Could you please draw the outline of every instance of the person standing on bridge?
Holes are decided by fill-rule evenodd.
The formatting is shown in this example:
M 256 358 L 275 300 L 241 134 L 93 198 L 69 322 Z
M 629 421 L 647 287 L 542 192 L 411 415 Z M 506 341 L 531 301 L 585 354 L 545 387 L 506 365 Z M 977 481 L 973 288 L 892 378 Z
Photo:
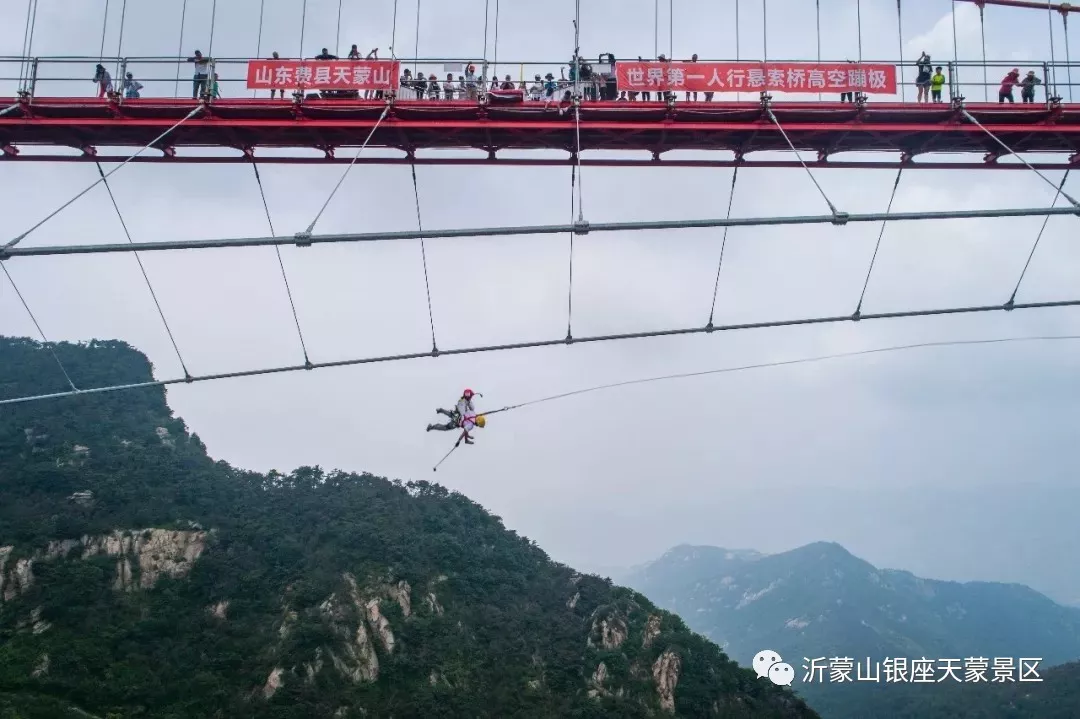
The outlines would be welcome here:
M 931 78 L 931 91 L 933 103 L 941 103 L 942 88 L 946 81 L 946 79 L 942 71 L 942 66 L 935 67 L 935 73 Z
M 1020 84 L 1020 73 L 1018 68 L 1014 68 L 1005 76 L 999 89 L 999 95 L 998 99 L 999 103 L 1004 103 L 1006 99 L 1011 103 L 1015 102 L 1013 95 L 1013 87 Z
M 113 91 L 111 76 L 102 64 L 98 64 L 92 81 L 98 85 L 98 97 L 103 98 L 108 97 Z
M 200 50 L 196 50 L 193 57 L 187 58 L 187 62 L 193 62 L 195 66 L 195 71 L 193 77 L 193 99 L 197 99 L 201 96 L 207 93 L 208 85 L 210 59 L 203 56 Z
M 1030 70 L 1020 83 L 1021 87 L 1021 97 L 1023 103 L 1034 103 L 1035 86 L 1042 83 L 1042 80 L 1035 75 L 1035 71 Z

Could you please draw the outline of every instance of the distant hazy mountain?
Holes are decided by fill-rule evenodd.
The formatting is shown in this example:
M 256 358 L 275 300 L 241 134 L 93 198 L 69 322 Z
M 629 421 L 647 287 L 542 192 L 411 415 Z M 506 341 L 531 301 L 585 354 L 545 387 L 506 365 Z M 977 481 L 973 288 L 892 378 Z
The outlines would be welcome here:
M 868 707 L 858 705 L 857 698 L 871 696 L 899 700 L 908 690 L 921 689 L 934 695 L 945 688 L 895 684 L 888 687 L 863 682 L 840 686 L 829 682 L 803 683 L 806 659 L 848 657 L 855 662 L 880 662 L 891 657 L 940 659 L 978 657 L 1042 658 L 1038 670 L 1080 658 L 1080 609 L 1059 605 L 1038 592 L 1022 585 L 979 582 L 961 583 L 923 579 L 904 571 L 879 569 L 854 556 L 838 544 L 819 542 L 776 555 L 700 546 L 679 546 L 620 580 L 660 605 L 681 615 L 692 628 L 718 643 L 736 661 L 749 667 L 757 651 L 773 649 L 797 670 L 795 686 L 824 717 L 867 716 Z M 897 716 L 876 706 L 872 713 L 878 716 Z

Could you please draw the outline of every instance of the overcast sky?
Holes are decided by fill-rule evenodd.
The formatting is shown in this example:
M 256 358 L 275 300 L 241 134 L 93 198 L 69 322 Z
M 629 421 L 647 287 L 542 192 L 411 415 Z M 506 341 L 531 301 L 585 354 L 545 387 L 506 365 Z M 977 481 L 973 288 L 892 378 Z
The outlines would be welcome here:
M 578 397 L 499 415 L 435 474 L 430 470 L 454 439 L 423 428 L 468 385 L 492 408 L 604 382 L 910 342 L 1078 332 L 1075 309 L 740 332 L 551 348 L 316 371 L 169 388 L 168 401 L 217 458 L 258 471 L 314 464 L 405 479 L 434 479 L 475 499 L 560 560 L 586 569 L 639 563 L 682 541 L 778 552 L 815 540 L 836 540 L 870 562 L 933 577 L 1025 582 L 1061 600 L 1080 602 L 1080 574 L 1056 550 L 1080 546 L 1075 448 L 1080 345 L 1066 342 L 916 351 L 646 385 Z M 148 253 L 142 257 L 190 371 L 197 374 L 303 362 L 273 249 Z M 311 357 L 315 362 L 431 348 L 419 242 L 282 249 Z M 440 348 L 563 337 L 567 322 L 567 237 L 434 239 L 426 246 Z M 575 242 L 573 331 L 579 335 L 705 324 L 708 319 L 722 229 L 589 235 Z M 749 228 L 730 230 L 716 309 L 716 324 L 852 312 L 880 227 L 855 223 L 849 226 Z M 888 226 L 863 308 L 867 312 L 1005 302 L 1043 219 L 895 223 Z M 7 264 L 50 339 L 119 338 L 148 354 L 160 379 L 183 375 L 131 254 L 15 259 Z M 109 180 L 135 241 L 267 235 L 268 229 L 250 166 L 128 165 Z M 417 168 L 424 226 L 448 228 L 567 222 L 570 218 L 569 168 L 461 168 Z M 655 45 L 676 57 L 734 57 L 734 4 L 678 1 L 670 34 L 666 1 L 655 32 L 653 0 L 584 0 L 582 10 L 582 54 L 651 55 Z M 584 216 L 592 221 L 722 217 L 727 206 L 730 169 L 584 169 Z M 1054 190 L 1031 172 L 918 172 L 903 176 L 894 210 L 1047 206 Z M 416 229 L 409 168 L 357 165 L 319 222 L 317 233 Z M 97 178 L 93 164 L 0 163 L 2 242 L 16 236 Z M 402 0 L 397 15 L 398 56 L 480 58 L 484 47 L 484 0 L 423 4 L 416 50 L 416 1 Z M 300 54 L 300 0 L 269 0 L 259 46 L 259 0 L 219 2 L 212 52 L 232 57 Z M 572 52 L 574 3 L 502 1 L 498 26 L 500 60 L 565 62 Z M 306 228 L 342 172 L 342 166 L 264 166 L 261 170 L 278 233 Z M 741 171 L 734 200 L 734 216 L 824 214 L 827 207 L 802 169 Z M 33 54 L 99 57 L 104 2 L 39 0 Z M 1076 299 L 1080 267 L 1075 217 L 1051 218 L 1017 301 Z M 124 241 L 122 228 L 100 185 L 25 240 L 23 246 Z M 988 8 L 986 55 L 1019 64 L 1048 57 L 1046 12 Z M 125 10 L 123 56 L 176 55 L 181 2 L 133 2 Z M 904 57 L 953 58 L 950 1 L 904 2 Z M 814 2 L 769 1 L 769 57 L 815 58 Z M 815 175 L 836 206 L 850 212 L 884 212 L 894 172 L 822 170 Z M 340 52 L 392 45 L 392 1 L 344 2 Z M 858 58 L 855 2 L 822 0 L 822 56 L 838 60 Z M 862 3 L 863 58 L 895 59 L 899 51 L 894 3 Z M 309 0 L 303 54 L 336 47 L 337 0 Z M 42 76 L 78 80 L 38 84 L 40 94 L 94 95 L 92 63 L 42 69 Z M 188 0 L 182 52 L 210 49 L 211 0 Z M 761 2 L 742 0 L 740 52 L 745 59 L 762 55 Z M 7 282 L 0 283 L 0 334 L 36 334 Z M 981 58 L 977 7 L 956 3 L 960 58 Z M 148 94 L 173 96 L 175 67 L 132 63 Z M 0 29 L 0 54 L 18 55 L 23 41 L 23 6 Z M 111 2 L 105 54 L 117 54 L 121 2 Z M 495 2 L 491 2 L 488 53 L 494 55 Z M 1064 56 L 1060 18 L 1054 17 L 1056 54 Z M 224 84 L 225 96 L 249 95 L 240 84 Z

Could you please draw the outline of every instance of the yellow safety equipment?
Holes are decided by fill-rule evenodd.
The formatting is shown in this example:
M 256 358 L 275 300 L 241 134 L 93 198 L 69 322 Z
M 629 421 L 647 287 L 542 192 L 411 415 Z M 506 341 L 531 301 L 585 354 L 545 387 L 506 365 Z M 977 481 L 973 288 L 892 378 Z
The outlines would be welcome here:
M 484 415 L 479 415 L 476 419 L 476 425 L 480 428 L 484 428 L 486 424 L 486 419 Z

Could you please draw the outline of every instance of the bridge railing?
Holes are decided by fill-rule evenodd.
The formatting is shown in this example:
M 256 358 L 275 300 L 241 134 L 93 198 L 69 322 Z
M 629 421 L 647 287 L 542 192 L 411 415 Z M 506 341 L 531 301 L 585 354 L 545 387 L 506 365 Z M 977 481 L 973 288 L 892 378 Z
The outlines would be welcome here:
M 140 98 L 192 99 L 194 66 L 187 58 L 163 57 L 34 57 L 0 56 L 0 97 L 56 98 L 97 97 L 99 88 L 93 80 L 96 64 L 104 65 L 111 77 L 113 90 L 123 98 L 123 80 L 129 71 L 141 86 Z M 946 82 L 942 90 L 942 102 L 961 96 L 967 103 L 998 102 L 998 89 L 1009 70 L 1019 68 L 1022 77 L 1031 69 L 1041 82 L 1036 88 L 1035 103 L 1080 101 L 1080 63 L 1032 59 L 1000 61 L 941 61 Z M 425 79 L 436 77 L 439 101 L 446 101 L 448 85 L 455 101 L 474 101 L 473 93 L 465 93 L 462 82 L 466 65 L 473 65 L 484 90 L 490 89 L 492 77 L 498 77 L 500 85 L 508 75 L 515 88 L 529 90 L 538 74 L 543 80 L 549 72 L 560 83 L 559 96 L 573 85 L 568 79 L 571 61 L 538 61 L 489 63 L 473 58 L 397 58 L 402 70 L 408 69 L 414 79 L 422 73 Z M 247 67 L 251 58 L 221 58 L 211 60 L 210 78 L 216 74 L 220 98 L 270 98 L 269 90 L 252 90 L 247 88 Z M 897 91 L 893 94 L 865 95 L 865 102 L 917 102 L 915 61 L 865 60 L 864 64 L 886 64 L 897 68 Z M 835 89 L 818 92 L 774 92 L 774 100 L 786 102 L 841 101 L 841 95 Z M 711 101 L 758 101 L 759 91 L 748 89 L 738 92 L 716 92 Z M 401 87 L 396 94 L 396 103 L 419 100 L 415 87 Z M 702 63 L 749 62 L 728 59 L 698 60 Z M 676 103 L 687 102 L 686 93 L 677 91 L 673 98 Z M 773 59 L 771 65 L 807 61 Z M 1017 103 L 1022 101 L 1018 87 L 1013 94 Z M 424 92 L 424 99 L 434 99 L 429 90 Z M 597 68 L 597 59 L 584 58 Z M 846 60 L 820 64 L 847 64 Z M 652 100 L 660 99 L 654 91 Z M 699 92 L 698 101 L 706 99 Z M 367 93 L 360 91 L 361 100 Z

